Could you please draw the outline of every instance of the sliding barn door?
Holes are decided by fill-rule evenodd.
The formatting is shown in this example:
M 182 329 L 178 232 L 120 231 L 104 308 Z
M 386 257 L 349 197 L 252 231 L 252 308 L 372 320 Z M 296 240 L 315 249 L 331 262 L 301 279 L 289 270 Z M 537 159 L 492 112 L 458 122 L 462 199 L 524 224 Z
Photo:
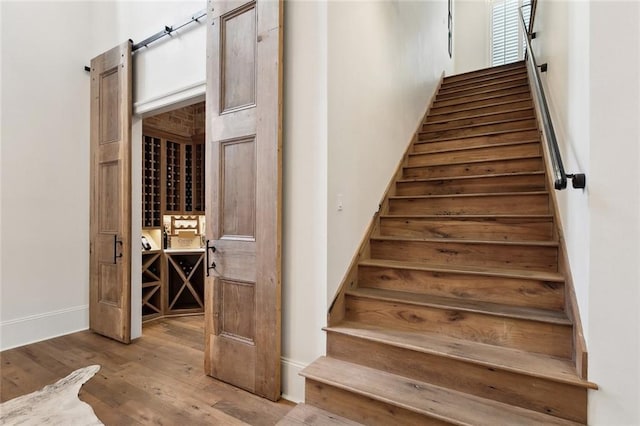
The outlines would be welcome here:
M 209 270 L 205 289 L 206 372 L 214 377 L 275 401 L 280 395 L 281 311 L 280 307 L 281 211 L 282 2 L 270 0 L 250 1 L 208 1 L 207 133 L 206 235 L 209 240 L 207 252 Z
M 91 101 L 90 120 L 91 136 L 90 261 L 90 328 L 95 332 L 125 343 L 130 343 L 131 229 L 131 117 L 132 110 L 131 79 L 131 44 L 127 42 L 91 60 Z

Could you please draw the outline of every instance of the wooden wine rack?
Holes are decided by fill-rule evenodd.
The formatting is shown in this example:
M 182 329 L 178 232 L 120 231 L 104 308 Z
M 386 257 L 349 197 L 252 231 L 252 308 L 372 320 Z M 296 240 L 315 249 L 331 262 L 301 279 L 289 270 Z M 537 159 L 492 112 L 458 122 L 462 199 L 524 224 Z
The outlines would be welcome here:
M 160 179 L 161 157 L 161 139 L 148 136 L 144 136 L 143 151 L 143 189 L 142 218 L 142 224 L 144 228 L 160 227 L 161 223 L 161 192 Z
M 159 249 L 155 251 L 147 251 L 142 253 L 142 314 L 143 320 L 148 320 L 159 316 L 163 314 L 162 305 L 162 253 Z
M 173 253 L 165 252 L 167 260 L 168 271 L 167 282 L 167 307 L 166 312 L 170 314 L 185 313 L 199 313 L 204 311 L 204 253 L 176 252 Z
M 204 143 L 194 144 L 194 152 L 193 191 L 193 199 L 194 211 L 204 212 L 205 208 L 204 209 L 205 189 L 204 168 L 205 154 L 204 156 L 205 148 Z
M 166 141 L 166 156 L 165 197 L 166 203 L 165 207 L 166 213 L 179 213 L 181 210 L 181 184 L 180 180 L 181 174 L 181 144 L 176 142 Z

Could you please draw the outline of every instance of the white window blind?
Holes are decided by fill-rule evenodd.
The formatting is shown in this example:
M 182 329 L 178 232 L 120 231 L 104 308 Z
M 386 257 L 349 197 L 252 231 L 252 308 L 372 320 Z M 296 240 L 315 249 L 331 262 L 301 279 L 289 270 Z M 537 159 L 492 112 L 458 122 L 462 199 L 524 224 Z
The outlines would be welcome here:
M 523 12 L 525 21 L 528 25 L 531 7 L 530 6 L 530 0 L 494 0 L 492 4 L 491 29 L 491 65 L 496 66 L 506 64 L 520 60 L 523 58 L 525 42 L 519 27 L 519 8 L 524 4 Z

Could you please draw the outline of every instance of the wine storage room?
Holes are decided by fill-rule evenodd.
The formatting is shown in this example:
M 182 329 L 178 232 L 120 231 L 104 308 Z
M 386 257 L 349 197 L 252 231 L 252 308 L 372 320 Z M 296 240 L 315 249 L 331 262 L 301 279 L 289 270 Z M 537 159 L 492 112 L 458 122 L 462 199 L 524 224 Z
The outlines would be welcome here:
M 203 102 L 143 119 L 142 171 L 142 322 L 162 317 L 192 314 L 202 314 L 204 310 L 204 269 L 205 220 L 204 211 L 205 103 Z

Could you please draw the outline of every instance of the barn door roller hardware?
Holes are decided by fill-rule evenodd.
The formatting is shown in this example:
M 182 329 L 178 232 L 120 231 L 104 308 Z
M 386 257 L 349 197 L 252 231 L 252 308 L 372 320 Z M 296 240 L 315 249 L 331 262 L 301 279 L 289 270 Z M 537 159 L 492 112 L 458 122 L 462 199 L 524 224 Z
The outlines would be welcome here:
M 137 43 L 132 46 L 132 53 L 144 47 L 148 47 L 148 45 L 166 36 L 170 35 L 174 32 L 186 26 L 195 22 L 200 22 L 201 19 L 206 17 L 206 9 L 203 9 L 191 15 L 191 17 L 180 23 L 172 26 L 167 26 L 165 25 L 164 29 L 152 35 Z M 91 70 L 89 66 L 84 66 L 85 71 L 90 72 Z

